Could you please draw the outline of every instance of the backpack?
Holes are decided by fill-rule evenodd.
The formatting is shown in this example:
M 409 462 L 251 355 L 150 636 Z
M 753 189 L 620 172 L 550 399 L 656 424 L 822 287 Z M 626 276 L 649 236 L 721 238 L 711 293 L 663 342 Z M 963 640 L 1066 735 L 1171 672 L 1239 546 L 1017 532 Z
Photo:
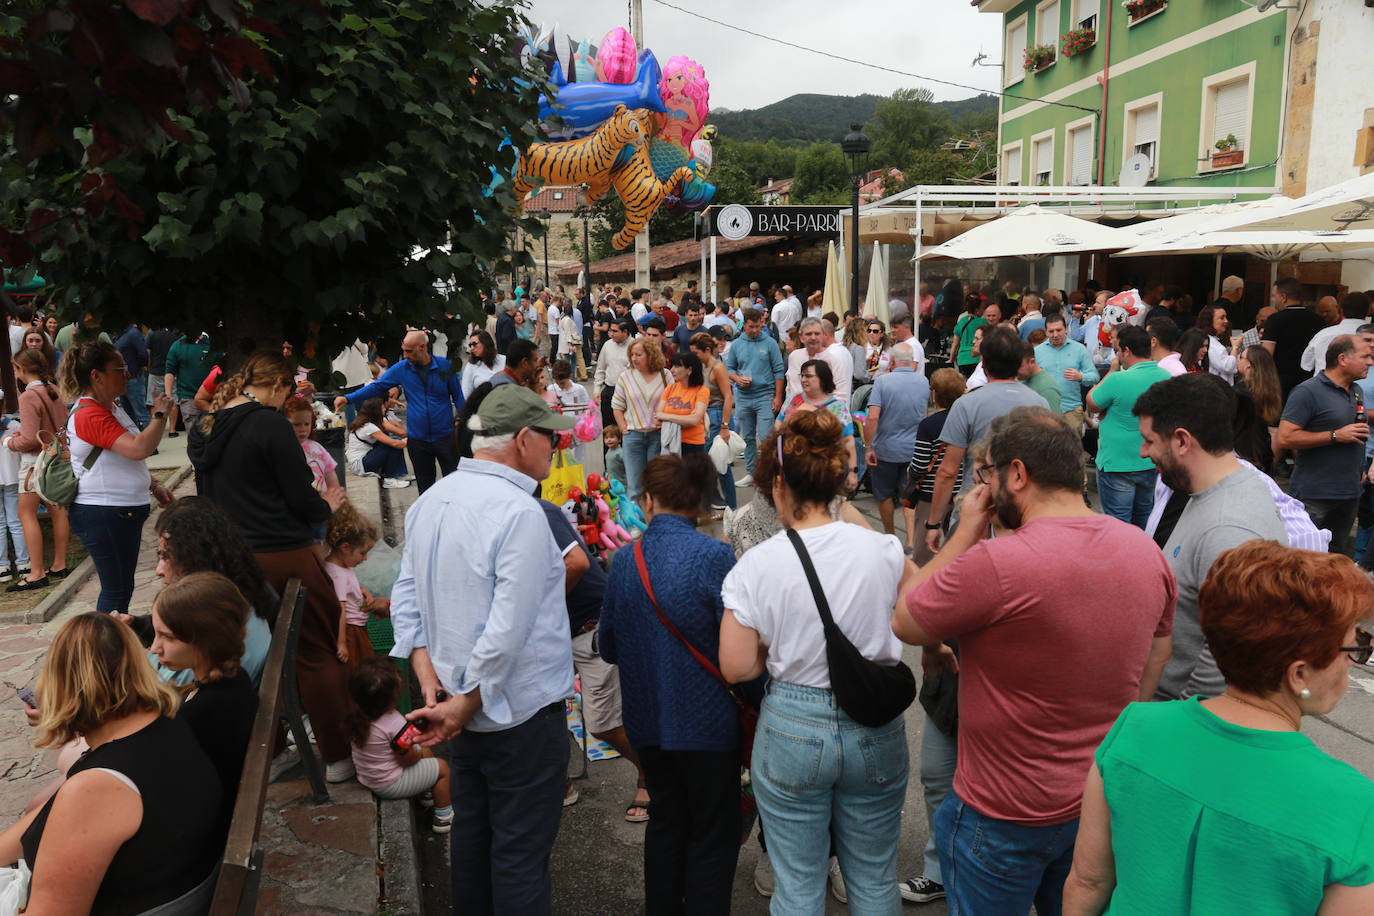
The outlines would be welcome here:
M 43 441 L 41 432 L 39 436 L 41 450 L 35 465 L 36 487 L 38 494 L 43 501 L 60 508 L 68 508 L 76 501 L 79 485 L 71 464 L 70 453 L 65 440 L 66 428 L 65 423 L 60 436 L 52 433 L 52 441 Z M 83 462 L 83 469 L 89 471 L 102 452 L 102 448 L 94 447 Z M 67 421 L 87 402 L 79 401 L 68 414 Z

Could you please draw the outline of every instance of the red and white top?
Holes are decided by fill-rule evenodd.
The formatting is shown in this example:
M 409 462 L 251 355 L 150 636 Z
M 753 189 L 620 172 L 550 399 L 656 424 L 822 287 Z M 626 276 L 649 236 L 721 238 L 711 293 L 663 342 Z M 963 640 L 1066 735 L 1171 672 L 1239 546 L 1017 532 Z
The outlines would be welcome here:
M 68 442 L 74 474 L 78 481 L 77 503 L 87 505 L 125 507 L 148 505 L 151 477 L 145 461 L 129 459 L 114 452 L 112 448 L 116 440 L 125 433 L 137 436 L 139 431 L 135 423 L 120 406 L 111 411 L 92 398 L 84 396 L 77 401 L 79 407 L 68 421 Z M 104 450 L 88 470 L 82 466 L 94 446 Z

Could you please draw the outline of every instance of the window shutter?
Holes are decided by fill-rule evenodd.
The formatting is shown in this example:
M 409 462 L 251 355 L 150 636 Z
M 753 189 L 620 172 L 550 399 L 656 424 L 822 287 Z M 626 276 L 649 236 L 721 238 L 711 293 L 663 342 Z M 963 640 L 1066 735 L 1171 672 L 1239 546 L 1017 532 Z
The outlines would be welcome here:
M 1215 88 L 1213 144 L 1232 134 L 1237 138 L 1238 144 L 1237 149 L 1245 149 L 1247 141 L 1248 80 L 1240 79 Z
M 1087 185 L 1091 183 L 1092 147 L 1092 131 L 1090 127 L 1086 126 L 1077 128 L 1071 132 L 1069 142 L 1071 159 L 1069 185 Z
M 1097 18 L 1099 11 L 1099 0 L 1075 0 L 1076 4 L 1073 24 L 1074 28 L 1096 28 Z
M 1033 148 L 1033 170 L 1035 174 L 1032 176 L 1035 184 L 1039 184 L 1043 174 L 1048 173 L 1048 182 L 1053 183 L 1053 167 L 1052 156 L 1053 152 L 1052 137 L 1035 141 Z
M 1024 23 L 1010 31 L 1008 41 L 1009 46 L 1008 55 L 1004 65 L 1010 82 L 1020 79 L 1022 74 L 1026 48 L 1026 27 Z
M 1021 185 L 1021 148 L 1015 148 L 1007 152 L 1005 158 L 1006 162 L 1005 169 L 1006 174 L 1002 177 L 1005 185 Z
M 1158 140 L 1158 106 L 1151 106 L 1135 111 L 1135 121 L 1134 144 L 1141 145 Z
M 1059 3 L 1055 2 L 1039 10 L 1039 20 L 1037 26 L 1038 44 L 1058 45 L 1058 32 L 1060 19 L 1059 14 Z

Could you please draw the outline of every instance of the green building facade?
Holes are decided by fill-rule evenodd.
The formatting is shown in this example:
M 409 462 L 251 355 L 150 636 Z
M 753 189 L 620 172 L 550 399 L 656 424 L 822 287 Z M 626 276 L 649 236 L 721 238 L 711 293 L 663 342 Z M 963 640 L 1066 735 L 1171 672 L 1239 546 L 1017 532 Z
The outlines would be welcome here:
M 1002 15 L 1004 92 L 999 124 L 999 184 L 1058 186 L 1136 184 L 1198 188 L 1210 186 L 1252 186 L 1270 188 L 1280 184 L 1279 164 L 1291 23 L 1285 10 L 1260 11 L 1243 0 L 980 0 L 978 11 Z M 1039 55 L 1041 67 L 1027 71 L 1023 62 Z

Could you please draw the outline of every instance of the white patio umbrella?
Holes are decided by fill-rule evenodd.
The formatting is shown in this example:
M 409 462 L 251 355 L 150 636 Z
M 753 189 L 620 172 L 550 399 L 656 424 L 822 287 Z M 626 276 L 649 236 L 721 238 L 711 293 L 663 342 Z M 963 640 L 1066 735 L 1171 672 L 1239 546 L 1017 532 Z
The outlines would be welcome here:
M 1128 230 L 1106 226 L 1035 205 L 1029 205 L 1014 210 L 1005 216 L 978 226 L 940 245 L 925 250 L 919 255 L 920 260 L 947 258 L 964 260 L 980 258 L 1017 257 L 1033 260 L 1052 255 L 1113 250 L 1132 247 L 1139 242 Z
M 1238 223 L 1285 212 L 1293 205 L 1291 199 L 1276 195 L 1266 199 L 1213 205 L 1168 217 L 1160 218 L 1123 228 L 1138 237 L 1140 245 L 1170 243 L 1183 239 L 1189 239 L 1203 233 L 1225 228 Z M 1214 294 L 1219 295 L 1221 290 L 1221 260 L 1223 252 L 1215 252 Z
M 1294 200 L 1291 207 L 1283 214 L 1233 225 L 1228 231 L 1241 232 L 1286 230 L 1341 231 L 1374 230 L 1374 173 L 1369 173 L 1320 190 Z
M 1191 234 L 1164 242 L 1147 243 L 1116 253 L 1113 257 L 1132 257 L 1177 254 L 1205 254 L 1244 253 L 1271 263 L 1270 283 L 1277 279 L 1277 266 L 1280 261 L 1310 251 L 1338 252 L 1357 249 L 1374 248 L 1374 228 L 1349 232 L 1281 231 L 1219 231 Z
M 848 300 L 849 280 L 848 273 L 842 261 L 837 256 L 835 242 L 831 241 L 828 245 L 825 279 L 823 289 L 824 311 L 834 311 L 841 316 L 848 310 Z
M 887 261 L 880 243 L 876 240 L 873 244 L 873 252 L 864 310 L 866 315 L 873 315 L 886 326 L 890 326 L 891 320 L 889 302 Z

